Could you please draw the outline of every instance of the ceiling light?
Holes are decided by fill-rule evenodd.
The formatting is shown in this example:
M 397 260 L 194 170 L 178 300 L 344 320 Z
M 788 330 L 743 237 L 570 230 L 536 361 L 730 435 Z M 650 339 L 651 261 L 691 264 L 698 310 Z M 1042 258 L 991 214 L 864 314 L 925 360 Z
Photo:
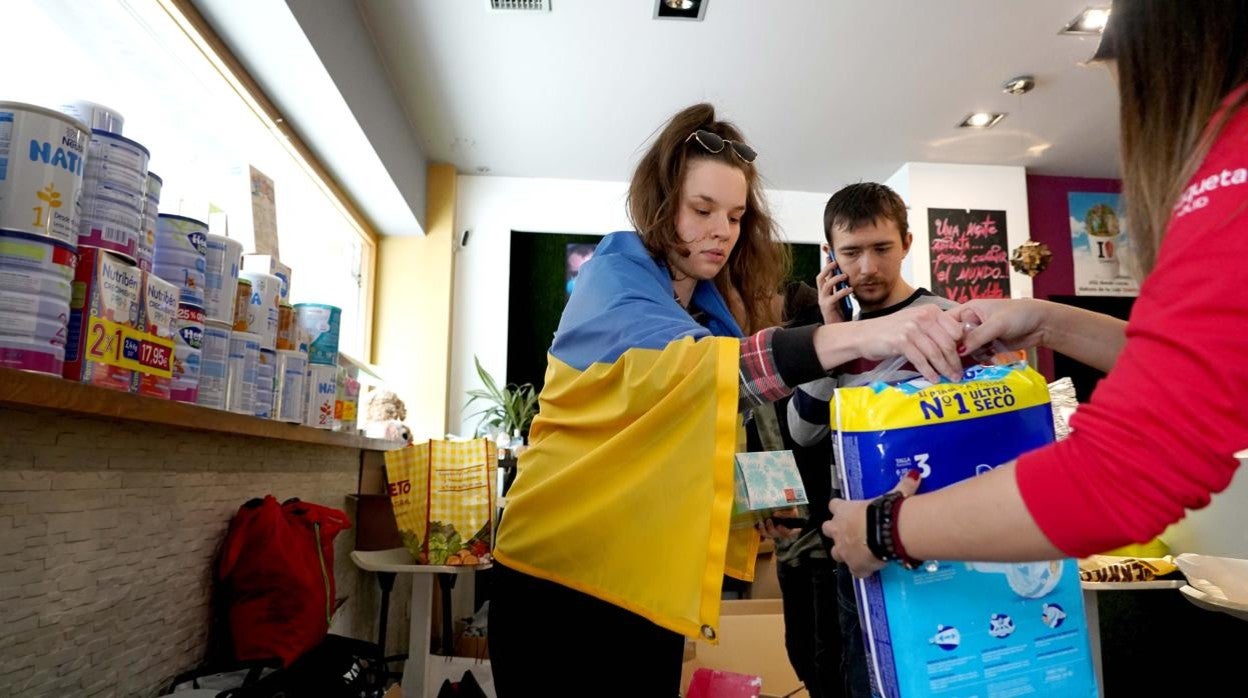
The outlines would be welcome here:
M 1068 23 L 1059 33 L 1077 35 L 1099 35 L 1103 33 L 1110 14 L 1110 8 L 1095 8 L 1089 7 Z
M 1022 95 L 1031 91 L 1035 86 L 1035 80 L 1033 76 L 1027 75 L 1023 75 L 1007 80 L 1002 86 L 1004 92 L 1013 95 Z
M 708 0 L 656 0 L 655 11 L 653 17 L 657 19 L 676 19 L 698 21 L 703 20 Z
M 993 126 L 1007 115 L 1003 113 L 976 112 L 967 116 L 958 126 L 961 128 L 966 128 L 987 129 Z

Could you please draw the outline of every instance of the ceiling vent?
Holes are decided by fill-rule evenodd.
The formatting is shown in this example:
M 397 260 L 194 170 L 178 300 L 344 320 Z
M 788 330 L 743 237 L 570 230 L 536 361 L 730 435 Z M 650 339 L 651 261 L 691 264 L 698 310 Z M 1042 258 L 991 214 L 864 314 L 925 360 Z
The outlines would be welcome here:
M 489 6 L 492 11 L 529 11 L 546 12 L 550 11 L 550 0 L 489 0 Z

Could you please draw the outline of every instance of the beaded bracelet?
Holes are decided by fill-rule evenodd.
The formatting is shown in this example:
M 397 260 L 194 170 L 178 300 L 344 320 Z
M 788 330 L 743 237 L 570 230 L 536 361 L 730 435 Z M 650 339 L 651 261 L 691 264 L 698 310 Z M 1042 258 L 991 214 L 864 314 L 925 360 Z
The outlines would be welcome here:
M 883 561 L 897 560 L 907 569 L 913 570 L 922 565 L 923 561 L 910 557 L 906 552 L 897 533 L 897 523 L 901 506 L 906 499 L 901 492 L 892 491 L 873 500 L 867 505 L 867 547 L 875 557 Z

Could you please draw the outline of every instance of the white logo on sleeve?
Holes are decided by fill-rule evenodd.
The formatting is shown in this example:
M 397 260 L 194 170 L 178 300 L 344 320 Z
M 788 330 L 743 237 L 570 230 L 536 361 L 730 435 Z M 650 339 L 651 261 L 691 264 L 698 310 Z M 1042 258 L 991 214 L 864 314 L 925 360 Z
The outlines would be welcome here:
M 1179 218 L 1208 206 L 1210 202 L 1210 195 L 1219 190 L 1233 186 L 1239 186 L 1248 182 L 1248 168 L 1240 168 L 1232 169 L 1224 169 L 1218 174 L 1212 174 L 1188 186 L 1174 207 L 1175 218 Z

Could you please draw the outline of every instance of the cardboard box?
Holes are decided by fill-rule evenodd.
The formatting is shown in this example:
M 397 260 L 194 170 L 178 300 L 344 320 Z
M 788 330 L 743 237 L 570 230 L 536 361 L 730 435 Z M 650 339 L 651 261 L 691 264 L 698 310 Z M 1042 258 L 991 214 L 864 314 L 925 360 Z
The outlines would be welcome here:
M 79 250 L 79 259 L 72 288 L 65 360 L 62 374 L 64 378 L 124 392 L 131 390 L 139 343 L 134 337 L 139 331 L 142 284 L 142 271 L 122 257 L 97 248 L 85 247 Z
M 727 600 L 722 603 L 718 646 L 699 641 L 690 654 L 687 644 L 686 660 L 682 668 L 681 692 L 686 693 L 694 670 L 704 667 L 763 677 L 763 694 L 784 696 L 802 685 L 790 665 L 784 643 L 784 624 L 780 599 L 752 600 Z
M 403 547 L 389 495 L 367 494 L 362 493 L 357 495 L 348 495 L 348 500 L 354 500 L 356 509 L 355 518 L 356 550 L 370 551 L 391 549 Z
M 754 599 L 781 599 L 781 593 L 777 573 L 777 563 L 773 541 L 767 539 L 762 541 L 756 561 L 754 580 L 750 583 L 749 598 Z
M 175 350 L 173 340 L 178 310 L 179 290 L 175 285 L 156 276 L 150 272 L 142 271 L 141 306 L 139 324 L 141 330 L 152 337 L 166 340 L 169 346 L 167 358 L 171 358 Z M 137 394 L 166 399 L 170 398 L 172 377 L 158 370 L 134 371 L 131 390 Z

